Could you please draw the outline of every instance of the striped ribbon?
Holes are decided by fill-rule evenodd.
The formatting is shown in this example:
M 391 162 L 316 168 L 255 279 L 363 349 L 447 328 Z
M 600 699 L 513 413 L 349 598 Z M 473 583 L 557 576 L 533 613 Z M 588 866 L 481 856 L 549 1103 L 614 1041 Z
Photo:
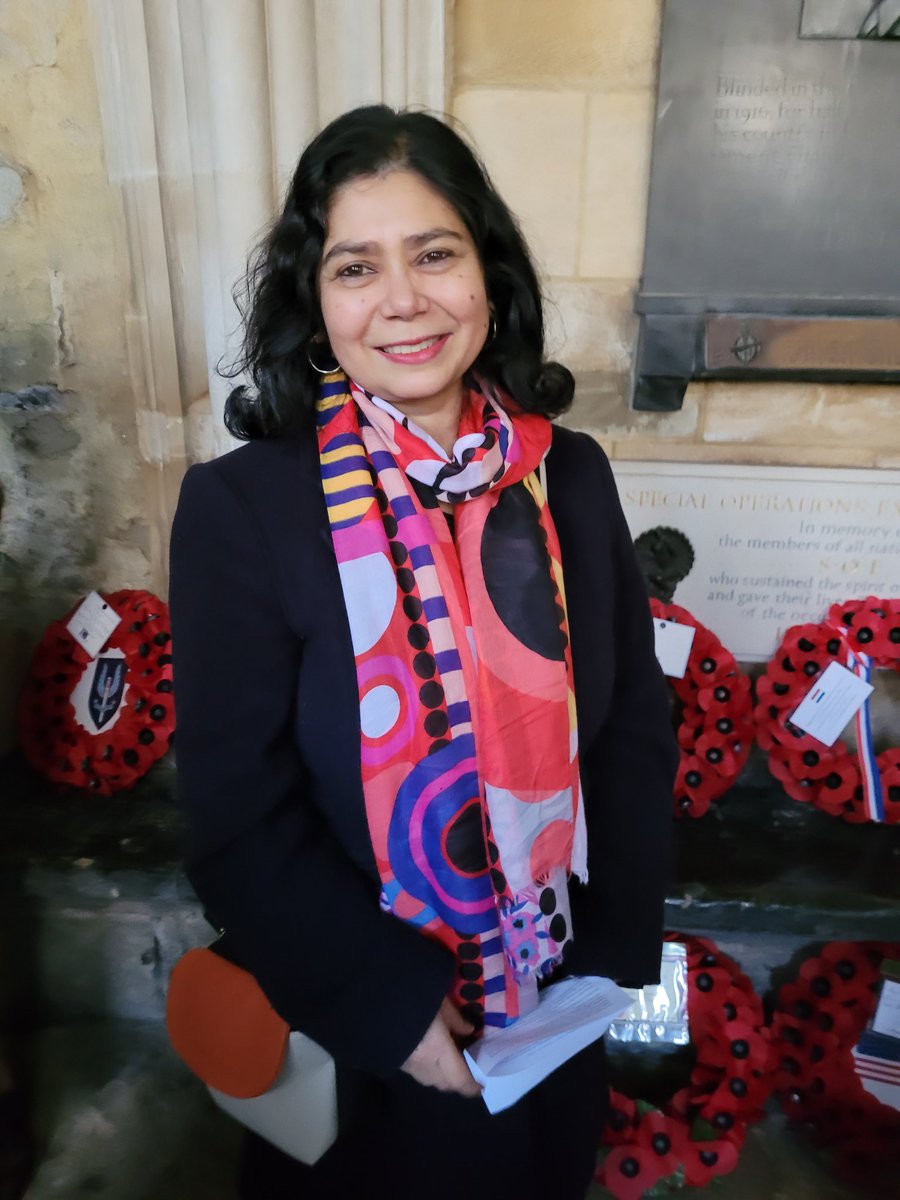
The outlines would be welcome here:
M 870 821 L 883 822 L 885 818 L 883 789 L 873 742 L 870 714 L 870 704 L 868 698 L 856 712 L 855 722 L 857 753 L 861 773 L 865 812 Z M 834 630 L 839 634 L 845 659 L 845 666 L 859 678 L 868 684 L 871 680 L 872 664 L 870 656 L 852 648 L 849 642 L 847 628 L 842 625 L 833 625 Z

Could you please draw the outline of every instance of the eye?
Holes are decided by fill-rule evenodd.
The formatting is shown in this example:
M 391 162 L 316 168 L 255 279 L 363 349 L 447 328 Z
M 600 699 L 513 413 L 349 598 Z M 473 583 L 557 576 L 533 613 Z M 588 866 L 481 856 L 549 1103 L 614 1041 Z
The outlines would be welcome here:
M 371 268 L 362 263 L 350 263 L 338 269 L 336 273 L 336 278 L 353 279 L 360 278 L 371 272 Z
M 451 250 L 443 248 L 433 248 L 425 252 L 419 261 L 424 264 L 439 263 L 454 256 Z

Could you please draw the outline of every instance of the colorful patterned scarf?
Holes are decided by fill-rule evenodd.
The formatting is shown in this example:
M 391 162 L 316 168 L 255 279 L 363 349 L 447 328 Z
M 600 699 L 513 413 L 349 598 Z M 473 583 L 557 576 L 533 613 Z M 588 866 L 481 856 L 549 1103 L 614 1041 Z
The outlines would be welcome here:
M 544 417 L 507 411 L 478 384 L 468 388 L 452 457 L 400 412 L 336 374 L 324 379 L 318 406 L 318 438 L 323 487 L 355 655 L 360 704 L 362 778 L 369 829 L 382 884 L 381 907 L 450 947 L 459 964 L 452 997 L 473 1024 L 505 1025 L 534 1008 L 538 981 L 556 967 L 572 934 L 566 881 L 572 870 L 586 881 L 586 844 L 578 774 L 576 721 L 559 545 L 536 472 L 550 445 L 551 427 Z M 454 533 L 438 502 L 453 504 Z

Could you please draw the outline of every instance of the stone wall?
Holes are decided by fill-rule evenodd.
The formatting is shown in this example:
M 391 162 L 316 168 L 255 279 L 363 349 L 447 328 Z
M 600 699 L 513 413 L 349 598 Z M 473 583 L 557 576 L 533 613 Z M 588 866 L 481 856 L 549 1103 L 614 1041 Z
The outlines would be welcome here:
M 151 585 L 150 538 L 128 365 L 124 311 L 129 285 L 118 196 L 106 176 L 86 4 L 81 0 L 32 0 L 0 6 L 0 233 L 4 248 L 0 285 L 0 672 L 0 754 L 10 745 L 13 703 L 30 649 L 44 625 L 90 587 Z
M 45 624 L 90 587 L 161 587 L 168 523 L 155 500 L 153 456 L 142 457 L 129 352 L 146 336 L 131 317 L 133 301 L 122 191 L 110 181 L 104 156 L 88 0 L 34 0 L 0 6 L 0 231 L 5 251 L 0 286 L 0 754 L 12 743 L 12 705 L 31 646 Z M 672 414 L 633 413 L 628 407 L 629 375 L 637 325 L 631 307 L 641 266 L 661 0 L 455 0 L 450 107 L 476 139 L 502 192 L 518 212 L 547 282 L 550 347 L 577 372 L 579 387 L 571 422 L 594 433 L 614 458 L 893 467 L 900 465 L 900 389 L 860 386 L 699 384 L 690 387 L 683 410 Z
M 594 433 L 611 456 L 622 459 L 863 467 L 900 467 L 900 387 L 853 385 L 699 383 L 690 386 L 682 411 L 671 414 L 636 413 L 629 409 L 629 375 L 637 327 L 632 304 L 641 269 L 662 0 L 456 0 L 452 110 L 474 137 L 501 192 L 519 216 L 547 283 L 550 346 L 577 374 L 580 389 L 569 422 Z

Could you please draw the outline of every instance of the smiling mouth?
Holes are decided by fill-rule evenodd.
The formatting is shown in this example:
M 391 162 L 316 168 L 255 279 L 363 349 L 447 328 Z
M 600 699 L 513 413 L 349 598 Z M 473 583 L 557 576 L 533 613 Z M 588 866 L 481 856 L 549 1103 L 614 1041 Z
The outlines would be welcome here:
M 401 363 L 405 365 L 417 365 L 430 362 L 440 354 L 450 337 L 449 332 L 413 341 L 382 346 L 377 348 L 378 352 L 385 358 L 395 363 Z
M 432 348 L 444 335 L 437 335 L 417 341 L 383 346 L 379 348 L 383 353 L 401 356 L 417 354 Z

